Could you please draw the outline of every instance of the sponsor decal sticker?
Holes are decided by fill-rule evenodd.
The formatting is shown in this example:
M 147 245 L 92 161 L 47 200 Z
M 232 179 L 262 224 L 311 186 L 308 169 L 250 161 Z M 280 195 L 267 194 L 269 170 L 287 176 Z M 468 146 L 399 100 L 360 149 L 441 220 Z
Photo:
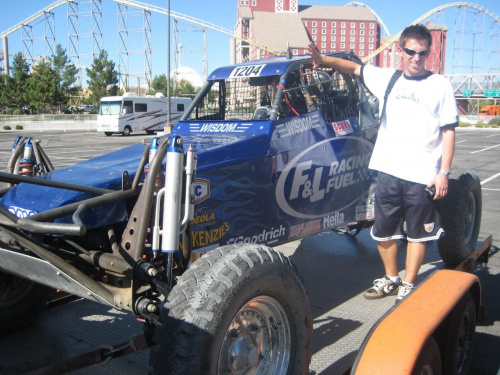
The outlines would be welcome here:
M 327 216 L 323 218 L 323 227 L 324 229 L 337 226 L 343 224 L 345 220 L 344 218 L 344 214 L 340 212 L 334 212 L 336 213 Z
M 317 220 L 310 221 L 305 223 L 303 223 L 296 225 L 290 227 L 289 232 L 289 239 L 307 235 L 321 230 L 321 219 L 317 219 Z
M 8 210 L 15 215 L 20 218 L 24 218 L 30 216 L 35 215 L 37 212 L 33 210 L 26 209 L 14 206 L 9 206 Z
M 226 235 L 230 228 L 229 224 L 226 222 L 222 222 L 221 226 L 207 230 L 195 231 L 192 232 L 192 242 L 193 248 L 197 247 L 206 246 L 217 242 Z
M 352 134 L 354 131 L 349 120 L 343 120 L 345 121 L 338 122 L 334 122 L 332 123 L 333 129 L 335 133 L 337 136 L 341 136 L 345 135 Z
M 284 226 L 280 224 L 280 228 L 276 229 L 273 227 L 267 230 L 265 229 L 260 233 L 253 236 L 245 237 L 241 236 L 234 238 L 229 239 L 226 244 L 247 243 L 260 243 L 271 244 L 276 242 L 285 235 L 286 230 Z
M 321 124 L 318 113 L 308 116 L 304 116 L 293 118 L 291 120 L 284 123 L 276 126 L 276 129 L 280 136 L 281 137 L 286 137 L 308 131 L 315 128 L 320 127 Z
M 211 244 L 213 245 L 206 246 L 192 251 L 191 256 L 190 262 L 192 263 L 203 256 L 210 251 L 219 247 L 219 244 Z
M 229 78 L 250 77 L 259 76 L 266 65 L 267 64 L 262 64 L 260 65 L 256 65 L 242 66 L 234 68 L 230 75 L 229 74 Z
M 347 136 L 342 138 L 331 138 L 315 144 L 304 150 L 289 162 L 283 170 L 276 185 L 276 199 L 281 209 L 289 215 L 299 218 L 320 218 L 338 211 L 342 211 L 346 208 L 356 203 L 360 195 L 368 189 L 365 182 L 371 180 L 372 174 L 368 169 L 372 148 L 372 144 L 362 139 Z
M 195 133 L 244 133 L 249 127 L 253 125 L 253 123 L 232 123 L 223 122 L 219 123 L 189 123 L 190 132 Z
M 202 212 L 197 212 L 197 213 L 194 217 L 192 222 L 193 228 L 197 228 L 196 229 L 205 227 L 216 224 L 215 223 L 215 213 L 213 212 L 210 213 L 201 211 Z
M 199 203 L 210 197 L 210 181 L 209 181 L 205 179 L 197 178 L 195 183 L 194 194 L 194 203 Z
M 374 214 L 374 206 L 372 205 L 367 205 L 365 206 L 356 206 L 356 210 L 355 215 L 356 221 L 369 220 L 374 219 L 375 215 Z

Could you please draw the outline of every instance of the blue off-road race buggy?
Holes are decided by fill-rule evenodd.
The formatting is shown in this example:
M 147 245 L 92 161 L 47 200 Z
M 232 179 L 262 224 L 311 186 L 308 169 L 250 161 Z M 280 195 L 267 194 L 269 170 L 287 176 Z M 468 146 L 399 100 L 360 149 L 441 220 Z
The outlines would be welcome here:
M 335 228 L 353 234 L 373 224 L 375 173 L 367 168 L 376 135 L 370 130 L 378 115 L 377 102 L 356 77 L 325 69 L 314 70 L 310 56 L 282 56 L 215 69 L 170 134 L 55 171 L 39 143 L 29 138 L 16 139 L 7 172 L 0 173 L 0 180 L 11 186 L 0 191 L 0 333 L 5 334 L 29 324 L 41 311 L 56 290 L 130 311 L 145 319 L 147 337 L 154 345 L 149 362 L 156 373 L 183 374 L 306 374 L 311 359 L 312 319 L 305 287 L 289 259 L 271 247 Z M 470 171 L 450 179 L 450 193 L 441 203 L 447 233 L 439 242 L 440 257 L 449 265 L 457 265 L 476 246 L 481 214 L 481 193 L 478 178 Z M 337 53 L 338 58 L 357 60 L 353 54 Z

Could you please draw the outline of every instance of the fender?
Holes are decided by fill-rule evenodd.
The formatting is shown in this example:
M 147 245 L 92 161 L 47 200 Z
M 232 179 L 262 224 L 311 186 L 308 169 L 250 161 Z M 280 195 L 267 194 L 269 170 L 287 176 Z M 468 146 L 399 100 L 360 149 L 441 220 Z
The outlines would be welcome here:
M 378 321 L 364 340 L 350 374 L 366 375 L 373 374 L 411 374 L 423 347 L 428 339 L 449 314 L 464 295 L 470 290 L 476 304 L 476 311 L 479 311 L 480 293 L 480 286 L 478 278 L 474 275 L 463 272 L 451 270 L 440 270 L 435 273 L 404 300 L 392 309 Z

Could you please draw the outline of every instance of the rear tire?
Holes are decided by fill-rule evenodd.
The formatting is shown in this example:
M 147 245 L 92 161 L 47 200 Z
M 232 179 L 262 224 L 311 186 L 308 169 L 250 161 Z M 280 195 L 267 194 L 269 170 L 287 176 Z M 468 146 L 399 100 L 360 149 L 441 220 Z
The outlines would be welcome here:
M 440 207 L 443 227 L 445 231 L 444 235 L 438 242 L 438 250 L 442 259 L 449 267 L 454 268 L 459 264 L 474 250 L 476 246 L 480 228 L 482 205 L 481 187 L 479 179 L 475 173 L 468 171 L 459 175 L 459 178 L 450 178 L 448 194 L 440 201 Z
M 444 373 L 451 375 L 467 375 L 472 361 L 477 315 L 473 298 L 469 291 L 467 292 L 453 310 L 451 314 L 447 340 L 446 350 L 444 358 Z
M 154 340 L 157 344 L 151 351 L 150 364 L 157 374 L 199 374 L 246 373 L 273 374 L 307 374 L 312 352 L 312 317 L 305 288 L 288 258 L 269 247 L 249 244 L 225 246 L 211 251 L 195 262 L 183 275 L 168 297 L 160 317 L 163 324 L 155 329 Z
M 54 294 L 54 290 L 47 287 L 19 277 L 2 272 L 0 272 L 0 336 L 6 335 L 21 330 L 32 323 L 46 307 L 51 298 Z
M 412 375 L 442 375 L 442 366 L 441 361 L 440 350 L 438 345 L 435 339 L 431 336 L 426 343 L 419 356 Z

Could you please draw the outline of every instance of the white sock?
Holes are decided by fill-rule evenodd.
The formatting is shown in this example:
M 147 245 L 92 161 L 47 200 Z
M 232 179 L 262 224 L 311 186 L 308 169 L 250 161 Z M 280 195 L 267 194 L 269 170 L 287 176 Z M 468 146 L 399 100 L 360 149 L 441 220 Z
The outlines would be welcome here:
M 387 276 L 392 282 L 396 283 L 400 283 L 401 280 L 400 279 L 399 274 L 398 276 L 390 277 L 392 276 Z

